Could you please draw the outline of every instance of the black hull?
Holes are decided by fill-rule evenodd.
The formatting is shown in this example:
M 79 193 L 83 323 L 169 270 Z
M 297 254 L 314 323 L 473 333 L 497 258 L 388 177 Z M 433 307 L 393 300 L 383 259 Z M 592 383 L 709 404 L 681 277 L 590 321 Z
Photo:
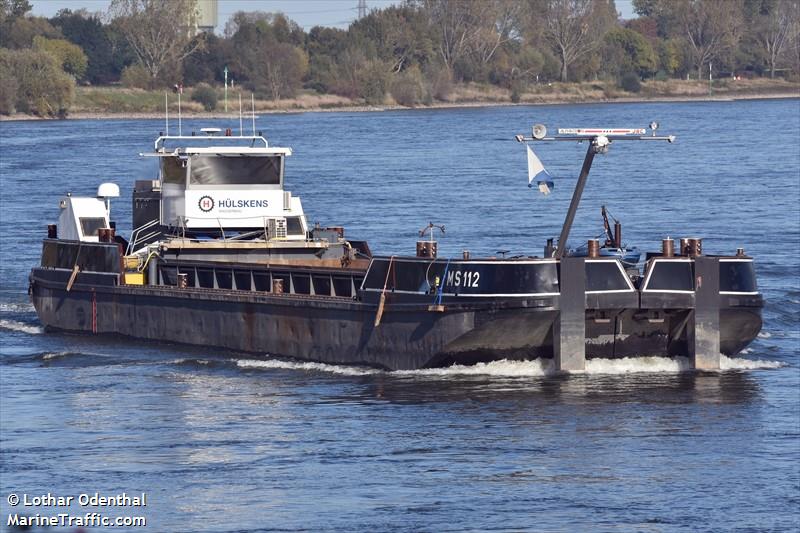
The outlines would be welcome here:
M 68 331 L 125 335 L 131 337 L 276 355 L 332 364 L 363 365 L 394 370 L 404 370 L 506 359 L 519 360 L 554 357 L 553 332 L 559 313 L 556 299 L 523 299 L 447 305 L 445 312 L 432 311 L 427 304 L 393 302 L 390 294 L 379 327 L 374 326 L 378 306 L 373 302 L 312 296 L 166 287 L 103 285 L 78 282 L 68 292 L 64 281 L 36 275 L 45 271 L 35 268 L 31 280 L 31 297 L 39 317 L 45 327 Z M 691 309 L 662 309 L 657 319 L 639 309 L 620 308 L 598 314 L 594 309 L 586 312 L 586 357 L 614 358 L 648 355 L 685 355 L 687 351 L 687 324 Z M 728 356 L 738 353 L 754 339 L 761 327 L 761 306 L 720 308 L 720 351 Z

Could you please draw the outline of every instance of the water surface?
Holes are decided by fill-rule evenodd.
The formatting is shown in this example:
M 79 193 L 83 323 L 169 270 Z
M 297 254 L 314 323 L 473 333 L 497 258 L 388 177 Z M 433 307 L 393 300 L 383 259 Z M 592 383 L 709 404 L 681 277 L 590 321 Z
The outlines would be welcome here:
M 641 127 L 655 119 L 678 143 L 616 143 L 607 156 L 597 157 L 572 234 L 575 244 L 601 233 L 600 204 L 624 222 L 624 241 L 654 249 L 663 237 L 701 236 L 709 253 L 733 253 L 740 245 L 756 258 L 760 287 L 766 298 L 764 331 L 743 355 L 724 360 L 726 371 L 704 374 L 685 372 L 686 361 L 651 358 L 591 363 L 585 375 L 555 376 L 542 363 L 496 363 L 467 368 L 390 373 L 234 354 L 222 350 L 43 332 L 27 299 L 27 272 L 37 262 L 47 225 L 57 219 L 59 194 L 93 195 L 100 181 L 116 181 L 123 194 L 111 207 L 121 233 L 130 231 L 130 196 L 134 180 L 153 178 L 153 160 L 137 158 L 164 128 L 163 121 L 0 122 L 0 518 L 7 520 L 7 494 L 148 493 L 148 531 L 602 530 L 645 531 L 703 530 L 784 531 L 800 528 L 800 345 L 800 99 L 771 101 L 580 105 L 262 116 L 256 124 L 274 144 L 294 147 L 287 168 L 287 188 L 301 197 L 311 222 L 345 226 L 349 237 L 367 239 L 377 253 L 413 253 L 417 231 L 430 221 L 446 225 L 441 256 L 492 254 L 506 248 L 513 254 L 540 254 L 546 238 L 557 235 L 586 146 L 562 143 L 537 147 L 538 155 L 557 180 L 554 194 L 545 199 L 526 187 L 525 151 L 512 137 L 540 121 L 551 127 Z M 184 130 L 239 125 L 232 121 L 184 121 Z

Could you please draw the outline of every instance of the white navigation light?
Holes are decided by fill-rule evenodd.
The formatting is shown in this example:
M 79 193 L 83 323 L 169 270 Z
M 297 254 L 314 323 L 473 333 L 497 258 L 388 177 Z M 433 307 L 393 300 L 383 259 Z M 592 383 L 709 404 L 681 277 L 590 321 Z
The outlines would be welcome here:
M 595 152 L 600 154 L 604 154 L 608 152 L 609 146 L 611 142 L 605 135 L 598 135 L 593 142 L 595 148 Z
M 542 139 L 546 136 L 547 130 L 544 124 L 535 124 L 532 129 L 532 134 L 533 138 L 538 140 Z
M 644 135 L 647 129 L 641 128 L 562 128 L 558 128 L 558 135 L 640 135 Z

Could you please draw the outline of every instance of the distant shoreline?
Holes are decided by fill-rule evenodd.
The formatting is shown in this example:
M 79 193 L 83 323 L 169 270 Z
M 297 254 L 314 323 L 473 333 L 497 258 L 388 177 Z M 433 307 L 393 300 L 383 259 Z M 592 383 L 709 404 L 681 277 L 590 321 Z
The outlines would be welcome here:
M 769 91 L 745 92 L 721 91 L 717 94 L 641 95 L 624 96 L 605 98 L 579 98 L 559 97 L 549 98 L 543 95 L 528 95 L 521 101 L 517 103 L 499 100 L 485 100 L 442 102 L 411 107 L 395 104 L 375 105 L 355 104 L 297 107 L 256 108 L 256 115 L 343 112 L 378 112 L 404 110 L 418 110 L 524 106 L 645 103 L 696 102 L 715 102 L 745 100 L 776 99 L 789 99 L 800 98 L 800 86 L 797 91 Z M 0 115 L 0 122 L 45 120 L 137 120 L 164 119 L 164 112 L 140 112 L 76 111 L 63 118 L 42 117 L 28 114 Z M 217 119 L 238 117 L 238 113 L 230 112 L 226 113 L 197 111 L 190 108 L 182 112 L 183 119 Z M 175 118 L 173 109 L 169 117 Z M 249 115 L 249 111 L 245 110 L 245 115 Z

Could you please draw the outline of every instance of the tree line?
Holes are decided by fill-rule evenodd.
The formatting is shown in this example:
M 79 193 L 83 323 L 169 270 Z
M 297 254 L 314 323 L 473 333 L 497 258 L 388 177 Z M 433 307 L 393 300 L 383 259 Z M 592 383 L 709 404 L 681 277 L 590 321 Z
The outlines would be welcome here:
M 281 13 L 237 12 L 227 22 L 222 35 L 194 32 L 197 15 L 194 0 L 113 0 L 106 13 L 63 10 L 50 19 L 31 16 L 29 0 L 0 0 L 0 113 L 25 112 L 52 116 L 66 113 L 74 96 L 75 84 L 116 85 L 153 89 L 182 85 L 200 87 L 201 102 L 213 109 L 216 90 L 224 81 L 226 67 L 230 83 L 254 91 L 258 98 L 278 100 L 295 96 L 299 91 L 336 94 L 373 103 L 385 102 L 388 94 L 401 105 L 416 105 L 447 99 L 455 84 L 471 82 L 510 89 L 512 100 L 534 84 L 594 80 L 615 81 L 627 90 L 638 90 L 640 80 L 695 79 L 725 76 L 779 76 L 796 80 L 800 71 L 800 0 L 632 0 L 638 18 L 621 21 L 613 0 L 410 0 L 370 12 L 344 29 L 316 26 L 307 31 Z

